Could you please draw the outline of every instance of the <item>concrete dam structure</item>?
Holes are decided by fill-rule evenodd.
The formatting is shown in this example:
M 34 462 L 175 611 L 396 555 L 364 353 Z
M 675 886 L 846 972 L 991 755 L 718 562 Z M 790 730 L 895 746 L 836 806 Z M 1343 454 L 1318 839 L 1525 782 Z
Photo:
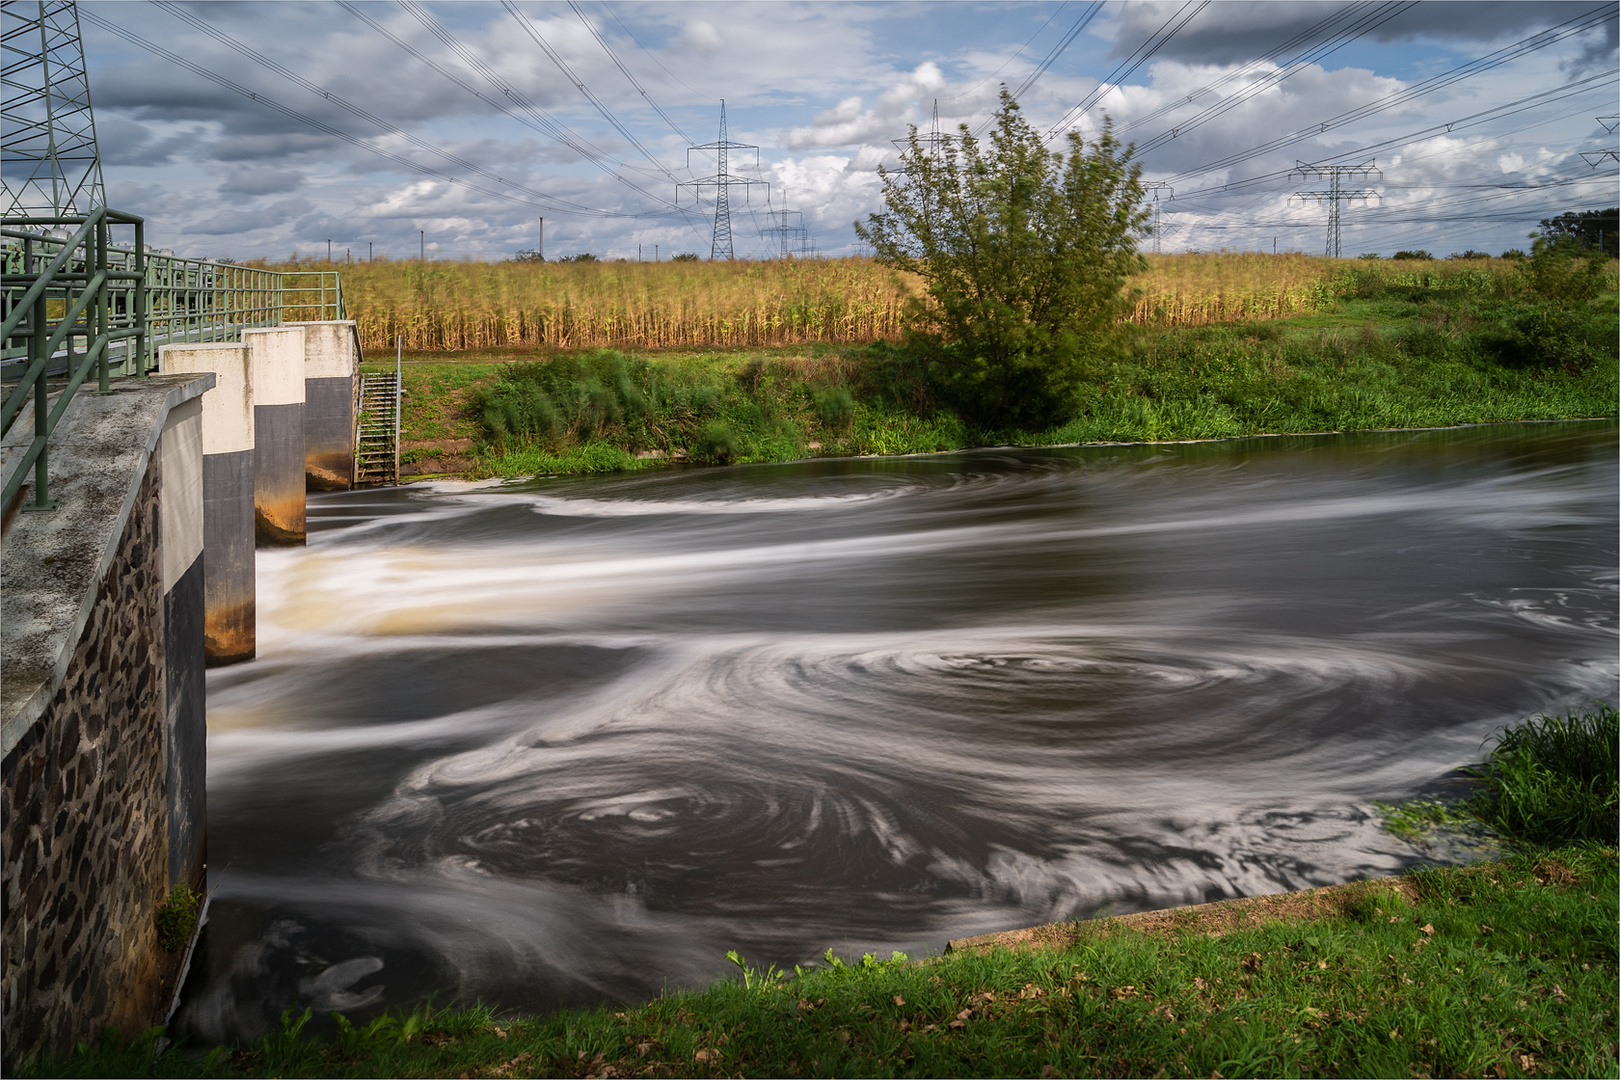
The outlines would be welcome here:
M 165 1020 L 189 953 L 164 949 L 156 926 L 159 907 L 178 884 L 206 892 L 206 669 L 254 657 L 255 546 L 304 542 L 304 492 L 351 486 L 360 357 L 353 321 L 337 320 L 244 331 L 242 341 L 164 345 L 154 375 L 115 379 L 106 394 L 82 390 L 71 398 L 50 436 L 50 510 L 25 506 L 26 484 L 5 508 L 0 540 L 0 721 L 4 752 L 0 831 L 4 844 L 0 1062 L 8 1073 L 37 1054 L 61 1054 L 112 1024 L 131 1036 Z M 20 412 L 0 447 L 0 467 L 8 485 L 22 467 L 33 426 L 31 404 Z

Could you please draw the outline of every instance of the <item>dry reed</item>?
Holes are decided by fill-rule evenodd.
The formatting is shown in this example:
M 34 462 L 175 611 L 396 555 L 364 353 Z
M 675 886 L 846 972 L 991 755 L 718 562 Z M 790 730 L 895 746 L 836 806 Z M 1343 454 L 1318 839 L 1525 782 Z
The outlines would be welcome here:
M 365 350 L 391 348 L 397 333 L 413 351 L 460 351 L 504 346 L 623 347 L 765 346 L 814 342 L 856 343 L 900 336 L 906 297 L 919 284 L 864 258 L 741 262 L 675 262 L 517 263 L 382 261 L 341 267 L 348 314 L 357 320 Z M 1334 299 L 1329 284 L 1335 274 L 1351 267 L 1389 276 L 1424 273 L 1442 276 L 1462 271 L 1502 273 L 1514 264 L 1499 261 L 1425 263 L 1341 260 L 1297 254 L 1217 253 L 1148 256 L 1149 271 L 1131 280 L 1130 322 L 1146 326 L 1193 326 L 1235 321 L 1286 318 L 1315 310 Z

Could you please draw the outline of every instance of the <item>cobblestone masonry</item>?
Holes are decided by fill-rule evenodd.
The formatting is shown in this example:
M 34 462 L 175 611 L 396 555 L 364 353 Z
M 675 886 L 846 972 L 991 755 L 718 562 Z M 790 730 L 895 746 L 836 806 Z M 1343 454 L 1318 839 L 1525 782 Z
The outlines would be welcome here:
M 165 792 L 163 597 L 158 545 L 159 459 L 153 455 L 117 550 L 64 680 L 48 709 L 4 759 L 0 830 L 4 846 L 3 931 L 0 935 L 0 995 L 6 1072 L 40 1051 L 61 1053 L 111 1023 L 133 1033 L 161 1020 L 180 960 L 159 945 L 153 915 L 167 889 L 168 864 Z

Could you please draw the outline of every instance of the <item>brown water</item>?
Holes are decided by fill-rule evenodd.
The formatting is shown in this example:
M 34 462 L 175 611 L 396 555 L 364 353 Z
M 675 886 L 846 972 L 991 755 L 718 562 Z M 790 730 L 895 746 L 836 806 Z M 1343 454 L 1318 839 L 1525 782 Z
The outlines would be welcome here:
M 1526 713 L 1617 699 L 1617 427 L 1609 422 L 1156 446 L 1001 451 L 684 471 L 503 486 L 440 485 L 311 497 L 309 548 L 260 552 L 259 660 L 210 674 L 210 917 L 181 1015 L 182 1027 L 209 1039 L 258 1033 L 287 1005 L 365 1012 L 435 994 L 525 1010 L 646 996 L 723 975 L 726 949 L 784 967 L 835 952 L 938 950 L 947 938 L 1080 916 L 1306 887 L 1396 871 L 1424 856 L 1381 830 L 1369 800 L 1409 796 L 1479 755 L 1484 736 Z

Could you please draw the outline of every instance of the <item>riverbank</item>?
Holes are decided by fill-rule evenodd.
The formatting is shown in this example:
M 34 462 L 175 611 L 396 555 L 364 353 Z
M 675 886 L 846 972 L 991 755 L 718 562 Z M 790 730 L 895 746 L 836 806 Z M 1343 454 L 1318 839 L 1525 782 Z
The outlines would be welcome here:
M 813 457 L 936 452 L 979 446 L 1161 441 L 1337 431 L 1442 427 L 1494 422 L 1616 417 L 1620 388 L 1613 292 L 1565 309 L 1509 291 L 1502 275 L 1431 276 L 1403 284 L 1375 274 L 1345 271 L 1335 280 L 1332 302 L 1297 317 L 1190 327 L 1131 328 L 1095 356 L 1079 389 L 1076 415 L 1065 423 L 1035 432 L 976 429 L 935 398 L 915 359 L 891 344 L 573 350 L 520 346 L 407 356 L 404 473 L 408 476 L 458 475 L 476 478 L 621 471 L 669 464 L 773 462 Z
M 379 1016 L 361 1028 L 339 1015 L 332 1039 L 303 1037 L 312 1011 L 283 1013 L 280 1032 L 236 1052 L 153 1051 L 157 1030 L 130 1044 L 112 1038 L 35 1074 L 61 1076 L 724 1076 L 728 1075 L 1095 1076 L 1613 1076 L 1617 1065 L 1615 920 L 1620 913 L 1620 852 L 1611 844 L 1616 801 L 1615 710 L 1603 705 L 1585 714 L 1532 718 L 1499 734 L 1471 795 L 1435 814 L 1433 803 L 1415 804 L 1433 825 L 1465 817 L 1524 847 L 1515 855 L 1469 867 L 1430 867 L 1397 877 L 953 940 L 945 954 L 914 963 L 901 954 L 846 963 L 829 952 L 812 970 L 759 970 L 731 952 L 740 977 L 697 992 L 665 993 L 640 1008 L 571 1010 L 540 1018 L 502 1017 L 480 1007 Z M 1389 807 L 1390 823 L 1411 830 L 1412 815 Z
M 573 1011 L 540 1018 L 506 1018 L 478 1008 L 390 1016 L 319 1041 L 301 1036 L 301 1018 L 289 1013 L 282 1032 L 243 1050 L 190 1057 L 172 1049 L 154 1058 L 150 1044 L 101 1048 L 34 1074 L 60 1076 L 491 1076 L 1200 1076 L 1614 1076 L 1615 1069 L 1617 854 L 1613 847 L 1578 845 L 1461 869 L 1427 869 L 1401 878 L 1315 890 L 1294 914 L 1239 904 L 1065 925 L 1053 931 L 1063 942 L 976 943 L 922 963 L 870 957 L 793 974 L 745 969 L 737 979 L 699 992 L 666 994 L 640 1008 Z

